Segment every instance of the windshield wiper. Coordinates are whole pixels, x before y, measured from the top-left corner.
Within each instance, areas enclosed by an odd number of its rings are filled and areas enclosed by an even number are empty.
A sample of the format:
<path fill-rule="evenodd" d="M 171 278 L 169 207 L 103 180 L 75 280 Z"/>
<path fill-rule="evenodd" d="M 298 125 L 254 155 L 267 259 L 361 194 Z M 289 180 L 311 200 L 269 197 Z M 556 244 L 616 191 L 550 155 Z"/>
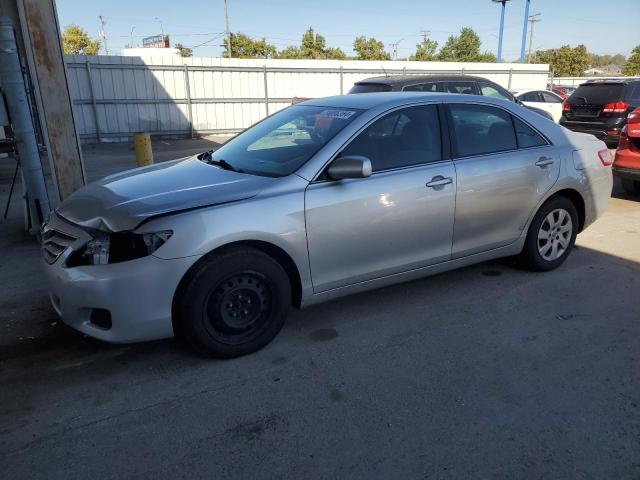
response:
<path fill-rule="evenodd" d="M 244 173 L 243 170 L 235 167 L 225 160 L 224 159 L 214 160 L 212 157 L 213 150 L 202 153 L 199 157 L 199 159 L 204 162 L 212 165 L 217 166 L 225 170 L 233 171 L 239 173 Z"/>

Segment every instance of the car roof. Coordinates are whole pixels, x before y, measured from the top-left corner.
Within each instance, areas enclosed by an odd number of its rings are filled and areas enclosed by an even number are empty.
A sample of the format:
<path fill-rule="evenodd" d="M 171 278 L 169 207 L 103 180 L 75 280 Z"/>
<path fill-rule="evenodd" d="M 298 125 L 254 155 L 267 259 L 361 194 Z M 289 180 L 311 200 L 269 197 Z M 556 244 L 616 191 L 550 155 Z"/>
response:
<path fill-rule="evenodd" d="M 361 84 L 372 84 L 370 83 L 389 85 L 394 85 L 413 84 L 417 82 L 426 81 L 486 81 L 493 83 L 495 83 L 483 77 L 468 75 L 464 75 L 460 74 L 456 75 L 447 75 L 432 74 L 428 75 L 395 75 L 372 77 L 355 82 L 356 85 Z"/>
<path fill-rule="evenodd" d="M 470 102 L 476 101 L 480 98 L 483 102 L 490 103 L 496 103 L 493 98 L 484 96 L 435 92 L 431 93 L 419 92 L 377 92 L 373 93 L 351 94 L 312 99 L 296 104 L 306 106 L 316 106 L 340 108 L 353 108 L 366 110 L 380 106 L 387 106 L 391 107 L 414 103 L 417 101 L 431 101 L 435 102 L 446 101 L 457 101 L 462 100 Z M 501 102 L 509 104 L 513 103 L 505 100 Z"/>
<path fill-rule="evenodd" d="M 601 79 L 603 80 L 595 79 L 589 80 L 579 85 L 581 86 L 597 84 L 616 85 L 626 85 L 640 82 L 640 78 L 632 78 L 628 79 Z"/>

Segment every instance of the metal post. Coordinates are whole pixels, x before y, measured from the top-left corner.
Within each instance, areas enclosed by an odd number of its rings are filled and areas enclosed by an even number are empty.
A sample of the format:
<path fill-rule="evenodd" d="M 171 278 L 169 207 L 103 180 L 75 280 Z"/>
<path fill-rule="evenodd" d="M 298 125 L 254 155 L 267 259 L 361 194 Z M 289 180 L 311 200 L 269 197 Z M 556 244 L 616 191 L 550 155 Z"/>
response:
<path fill-rule="evenodd" d="M 508 90 L 510 90 L 512 85 L 513 68 L 512 70 L 512 67 L 509 71 L 508 84 Z"/>
<path fill-rule="evenodd" d="M 90 62 L 88 59 L 86 62 L 86 68 L 88 77 L 88 81 L 91 98 L 93 110 L 96 129 L 96 133 L 97 143 L 101 143 L 101 135 L 100 128 L 99 115 L 97 109 L 96 99 L 94 90 L 94 86 L 92 78 L 91 67 Z"/>
<path fill-rule="evenodd" d="M 269 105 L 268 86 L 267 69 L 266 65 L 263 66 L 264 86 L 264 90 L 265 106 L 266 114 L 268 117 L 269 113 Z"/>
<path fill-rule="evenodd" d="M 190 138 L 194 138 L 194 132 L 192 116 L 192 102 L 190 88 L 189 76 L 188 69 L 188 65 L 184 63 L 184 76 L 186 96 L 187 100 L 188 118 L 190 129 Z"/>
<path fill-rule="evenodd" d="M 526 0 L 525 7 L 524 19 L 522 39 L 521 44 L 520 59 L 520 63 L 525 63 L 525 49 L 526 43 L 529 14 L 530 0 Z"/>
<path fill-rule="evenodd" d="M 229 28 L 228 11 L 227 4 L 227 0 L 224 0 L 224 6 L 225 28 L 225 33 L 227 41 L 227 58 L 232 58 L 231 40 L 231 36 Z"/>
<path fill-rule="evenodd" d="M 340 66 L 339 78 L 340 80 L 340 94 L 342 95 L 344 93 L 343 84 L 344 71 L 343 66 Z"/>
<path fill-rule="evenodd" d="M 50 211 L 49 202 L 32 119 L 22 70 L 19 59 L 13 25 L 9 19 L 3 17 L 0 21 L 0 82 L 4 89 L 8 112 L 12 120 L 15 139 L 22 168 L 23 186 L 25 193 L 30 223 L 30 233 L 37 233 L 45 215 Z"/>
<path fill-rule="evenodd" d="M 503 38 L 504 22 L 506 6 L 506 0 L 501 1 L 501 14 L 500 25 L 498 45 L 497 62 L 500 63 L 502 62 L 502 48 Z"/>

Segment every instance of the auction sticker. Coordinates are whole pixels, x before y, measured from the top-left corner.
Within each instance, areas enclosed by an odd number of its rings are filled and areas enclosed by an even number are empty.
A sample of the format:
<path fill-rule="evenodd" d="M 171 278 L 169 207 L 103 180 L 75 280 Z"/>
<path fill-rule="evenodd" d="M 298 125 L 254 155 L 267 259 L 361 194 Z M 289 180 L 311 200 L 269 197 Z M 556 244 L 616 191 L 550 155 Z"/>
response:
<path fill-rule="evenodd" d="M 348 119 L 356 113 L 356 111 L 345 110 L 337 109 L 328 109 L 320 112 L 319 115 L 324 117 L 340 119 Z"/>

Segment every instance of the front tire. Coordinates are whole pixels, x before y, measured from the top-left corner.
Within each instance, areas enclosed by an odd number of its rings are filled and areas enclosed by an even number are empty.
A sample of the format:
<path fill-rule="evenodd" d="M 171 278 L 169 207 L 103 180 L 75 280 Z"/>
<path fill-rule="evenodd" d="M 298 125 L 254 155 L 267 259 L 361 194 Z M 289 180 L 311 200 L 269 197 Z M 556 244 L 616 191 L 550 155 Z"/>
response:
<path fill-rule="evenodd" d="M 567 258 L 574 246 L 579 226 L 577 211 L 572 201 L 565 197 L 559 196 L 549 200 L 539 209 L 530 225 L 524 247 L 519 259 L 522 266 L 533 271 L 548 271 L 559 267 Z"/>
<path fill-rule="evenodd" d="M 215 254 L 198 264 L 187 275 L 176 302 L 174 323 L 178 334 L 185 339 L 190 346 L 200 352 L 218 358 L 232 358 L 255 352 L 269 343 L 279 332 L 284 324 L 291 301 L 291 288 L 288 276 L 280 264 L 263 252 L 250 248 L 238 248 Z"/>

